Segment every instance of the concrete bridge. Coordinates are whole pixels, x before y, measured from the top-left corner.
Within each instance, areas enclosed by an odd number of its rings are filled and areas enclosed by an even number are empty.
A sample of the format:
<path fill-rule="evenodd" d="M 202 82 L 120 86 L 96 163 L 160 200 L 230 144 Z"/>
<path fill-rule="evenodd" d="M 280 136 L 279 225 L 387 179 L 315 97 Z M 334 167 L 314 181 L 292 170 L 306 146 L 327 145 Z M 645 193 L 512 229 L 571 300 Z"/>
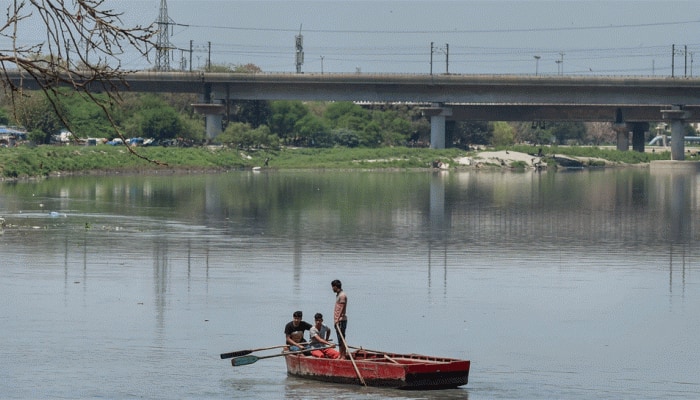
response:
<path fill-rule="evenodd" d="M 672 160 L 684 159 L 683 126 L 685 122 L 700 121 L 700 79 L 660 77 L 489 75 L 323 74 L 257 74 L 186 72 L 135 72 L 126 74 L 122 89 L 143 92 L 175 92 L 200 93 L 202 101 L 194 107 L 207 116 L 207 136 L 213 139 L 220 131 L 222 116 L 229 100 L 283 100 L 387 102 L 424 104 L 423 111 L 431 119 L 431 148 L 445 147 L 445 120 L 524 121 L 599 121 L 612 122 L 618 134 L 618 150 L 628 150 L 631 131 L 635 150 L 644 151 L 644 134 L 649 128 L 649 122 L 666 121 L 671 125 L 671 146 Z M 29 88 L 37 88 L 36 83 L 18 73 L 11 73 L 7 76 L 17 84 Z"/>

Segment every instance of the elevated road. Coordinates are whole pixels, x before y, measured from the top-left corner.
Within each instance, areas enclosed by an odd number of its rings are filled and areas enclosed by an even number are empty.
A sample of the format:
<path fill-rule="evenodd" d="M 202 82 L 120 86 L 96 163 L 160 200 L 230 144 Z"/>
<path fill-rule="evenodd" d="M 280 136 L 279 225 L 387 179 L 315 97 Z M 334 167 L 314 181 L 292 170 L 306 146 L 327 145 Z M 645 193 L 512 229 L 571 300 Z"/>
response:
<path fill-rule="evenodd" d="M 700 106 L 700 79 L 660 77 L 630 77 L 495 75 L 412 75 L 390 74 L 263 74 L 180 72 L 135 72 L 125 74 L 126 89 L 138 92 L 160 92 L 213 93 L 234 100 L 294 100 L 441 103 L 496 105 L 575 105 L 583 108 L 593 106 L 661 106 L 675 104 Z M 11 71 L 8 76 L 15 84 L 20 84 L 21 74 Z M 26 76 L 22 86 L 36 89 L 37 85 Z"/>
<path fill-rule="evenodd" d="M 147 92 L 199 93 L 202 97 L 201 111 L 208 115 L 208 122 L 216 126 L 216 115 L 223 112 L 221 105 L 230 100 L 277 100 L 385 102 L 426 104 L 425 111 L 431 118 L 431 143 L 437 143 L 437 147 L 444 146 L 444 120 L 573 121 L 609 121 L 620 127 L 628 123 L 642 123 L 665 120 L 678 123 L 700 121 L 700 79 L 692 78 L 652 77 L 517 75 L 415 75 L 393 74 L 265 74 L 182 72 L 134 72 L 126 74 L 123 89 L 128 91 Z M 15 84 L 30 88 L 37 88 L 36 83 L 12 71 L 9 76 Z M 630 132 L 620 128 L 619 139 Z M 636 136 L 641 128 L 637 124 Z"/>
<path fill-rule="evenodd" d="M 700 106 L 700 79 L 688 79 L 645 77 L 628 78 L 610 77 L 528 76 L 510 75 L 397 75 L 335 74 L 249 74 L 219 73 L 168 73 L 139 72 L 125 75 L 130 89 L 136 91 L 160 91 L 200 93 L 208 86 L 215 92 L 228 95 L 228 99 L 254 100 L 360 101 L 379 102 L 412 102 L 520 105 L 576 105 L 582 107 L 594 105 L 638 106 L 645 105 L 653 106 L 677 104 Z"/>

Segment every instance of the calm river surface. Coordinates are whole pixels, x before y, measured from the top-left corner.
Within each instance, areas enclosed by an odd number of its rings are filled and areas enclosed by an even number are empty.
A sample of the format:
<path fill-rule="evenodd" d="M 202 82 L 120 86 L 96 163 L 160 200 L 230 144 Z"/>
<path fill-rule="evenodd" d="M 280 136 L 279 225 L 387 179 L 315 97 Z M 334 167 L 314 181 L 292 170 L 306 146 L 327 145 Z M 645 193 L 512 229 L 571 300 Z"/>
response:
<path fill-rule="evenodd" d="M 0 214 L 7 224 L 0 238 L 0 398 L 289 399 L 619 399 L 700 398 L 700 176 L 635 169 L 538 173 L 458 172 L 237 172 L 213 175 L 73 177 L 34 182 L 0 183 Z M 295 309 L 303 310 L 308 321 L 316 311 L 331 316 L 334 297 L 329 282 L 341 278 L 349 298 L 348 343 L 373 349 L 472 359 L 470 383 L 461 389 L 433 392 L 406 392 L 319 383 L 288 377 L 282 357 L 234 368 L 219 353 L 283 344 L 283 327 Z"/>

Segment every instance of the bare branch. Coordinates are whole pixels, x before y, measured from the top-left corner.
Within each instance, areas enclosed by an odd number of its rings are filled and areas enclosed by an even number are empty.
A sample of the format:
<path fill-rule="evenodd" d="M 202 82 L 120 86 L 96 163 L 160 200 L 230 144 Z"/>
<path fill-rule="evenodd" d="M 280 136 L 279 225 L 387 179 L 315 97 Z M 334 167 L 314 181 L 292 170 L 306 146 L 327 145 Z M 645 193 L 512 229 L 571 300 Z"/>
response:
<path fill-rule="evenodd" d="M 18 71 L 35 81 L 50 101 L 55 111 L 66 127 L 70 129 L 70 122 L 66 119 L 57 103 L 61 97 L 58 91 L 59 86 L 69 86 L 88 98 L 102 109 L 120 138 L 125 139 L 119 130 L 110 113 L 111 105 L 121 101 L 120 89 L 128 86 L 123 75 L 129 71 L 122 69 L 120 57 L 130 52 L 134 52 L 148 59 L 149 52 L 156 46 L 152 39 L 157 32 L 153 26 L 124 27 L 121 18 L 122 13 L 106 8 L 106 0 L 12 0 L 6 10 L 6 22 L 0 26 L 0 38 L 10 39 L 12 48 L 0 50 L 0 81 L 14 104 L 22 92 L 23 83 L 16 85 L 8 78 L 8 71 Z M 31 24 L 41 24 L 46 31 L 43 41 L 25 45 L 19 41 L 21 33 L 27 30 Z M 106 100 L 93 95 L 97 92 L 106 93 Z M 133 149 L 128 145 L 130 152 L 141 158 Z"/>

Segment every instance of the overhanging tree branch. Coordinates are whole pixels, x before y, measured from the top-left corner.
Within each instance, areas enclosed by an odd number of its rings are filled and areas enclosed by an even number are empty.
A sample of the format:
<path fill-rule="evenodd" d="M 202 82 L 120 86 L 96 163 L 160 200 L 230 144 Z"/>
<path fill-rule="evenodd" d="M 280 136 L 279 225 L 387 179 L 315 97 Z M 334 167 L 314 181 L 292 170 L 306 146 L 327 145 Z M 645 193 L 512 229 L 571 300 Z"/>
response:
<path fill-rule="evenodd" d="M 132 154 L 152 162 L 156 162 L 140 155 L 128 144 L 111 115 L 110 108 L 121 100 L 120 90 L 129 86 L 123 76 L 129 71 L 122 68 L 121 57 L 132 52 L 148 59 L 150 50 L 156 47 L 152 40 L 156 32 L 153 25 L 147 26 L 124 27 L 121 18 L 122 13 L 106 8 L 106 0 L 12 0 L 6 9 L 6 22 L 0 26 L 0 46 L 5 38 L 12 45 L 7 49 L 0 48 L 0 82 L 14 105 L 22 94 L 23 82 L 13 83 L 8 76 L 8 71 L 18 71 L 35 82 L 51 103 L 54 110 L 65 126 L 70 129 L 71 125 L 58 103 L 63 95 L 57 90 L 62 86 L 68 86 L 100 107 L 107 117 L 118 136 L 123 139 Z M 46 30 L 45 37 L 26 44 L 26 32 L 37 29 L 37 25 Z M 105 93 L 105 97 L 96 97 L 94 93 Z"/>

